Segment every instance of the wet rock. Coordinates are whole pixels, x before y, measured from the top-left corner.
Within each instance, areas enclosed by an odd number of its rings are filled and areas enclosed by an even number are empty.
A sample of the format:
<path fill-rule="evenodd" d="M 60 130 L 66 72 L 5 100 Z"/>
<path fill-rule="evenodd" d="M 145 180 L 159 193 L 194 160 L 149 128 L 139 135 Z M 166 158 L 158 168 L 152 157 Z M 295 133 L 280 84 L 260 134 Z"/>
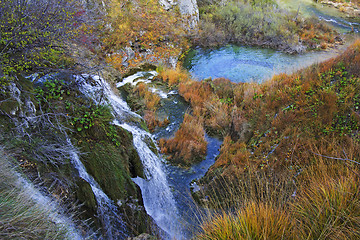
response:
<path fill-rule="evenodd" d="M 75 180 L 76 189 L 75 194 L 76 192 L 76 197 L 80 202 L 82 204 L 81 209 L 82 213 L 81 213 L 85 220 L 86 219 L 92 219 L 97 227 L 100 227 L 99 222 L 97 222 L 95 217 L 97 210 L 97 205 L 96 200 L 91 187 L 90 184 L 83 179 L 79 177 Z"/>
<path fill-rule="evenodd" d="M 176 4 L 173 0 L 159 0 L 159 3 L 163 6 L 165 10 L 169 10 L 170 9 Z"/>
<path fill-rule="evenodd" d="M 172 56 L 171 56 L 168 61 L 169 61 L 170 66 L 174 69 L 176 68 L 178 60 L 176 57 Z"/>

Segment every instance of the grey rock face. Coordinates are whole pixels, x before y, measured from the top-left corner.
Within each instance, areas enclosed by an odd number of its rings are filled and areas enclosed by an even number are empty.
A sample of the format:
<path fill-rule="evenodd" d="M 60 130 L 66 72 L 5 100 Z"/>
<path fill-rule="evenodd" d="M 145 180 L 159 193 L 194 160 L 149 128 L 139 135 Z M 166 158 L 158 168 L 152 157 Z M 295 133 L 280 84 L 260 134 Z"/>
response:
<path fill-rule="evenodd" d="M 195 29 L 196 29 L 199 19 L 199 12 L 197 2 L 196 0 L 159 0 L 159 3 L 167 10 L 171 9 L 173 6 L 178 5 L 179 7 L 180 13 L 188 19 L 188 26 L 190 30 Z"/>
<path fill-rule="evenodd" d="M 159 2 L 164 8 L 164 9 L 168 10 L 173 6 L 177 4 L 173 1 L 175 0 L 159 0 Z"/>
<path fill-rule="evenodd" d="M 196 0 L 177 0 L 177 3 L 179 7 L 180 11 L 180 12 L 183 16 L 187 16 L 190 29 L 196 29 L 197 25 L 199 21 L 199 12 L 197 2 Z"/>

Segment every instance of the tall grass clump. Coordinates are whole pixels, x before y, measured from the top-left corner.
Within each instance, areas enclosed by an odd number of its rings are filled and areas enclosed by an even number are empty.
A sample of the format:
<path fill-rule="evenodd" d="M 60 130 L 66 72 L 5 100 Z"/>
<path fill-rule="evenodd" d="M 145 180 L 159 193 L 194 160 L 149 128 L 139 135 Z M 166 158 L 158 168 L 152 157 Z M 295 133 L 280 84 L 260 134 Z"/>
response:
<path fill-rule="evenodd" d="M 160 80 L 167 83 L 169 87 L 172 87 L 179 84 L 181 82 L 186 82 L 190 80 L 190 76 L 188 72 L 187 72 L 183 69 L 179 67 L 175 68 L 177 69 L 159 67 L 157 70 L 159 73 L 158 78 L 159 76 Z"/>
<path fill-rule="evenodd" d="M 219 171 L 218 168 L 211 169 L 203 178 L 199 180 L 199 184 L 207 183 L 202 190 L 194 194 L 201 204 L 207 208 L 212 209 L 220 209 L 223 211 L 227 211 L 230 209 L 238 209 L 243 207 L 245 202 L 255 202 L 272 203 L 273 206 L 280 207 L 284 206 L 286 202 L 290 199 L 296 188 L 295 182 L 291 178 L 291 173 L 290 171 L 277 175 L 270 172 L 261 172 L 251 167 L 248 161 L 246 167 L 229 166 L 224 168 L 224 172 Z"/>
<path fill-rule="evenodd" d="M 271 203 L 259 203 L 252 202 L 244 204 L 246 205 L 234 214 L 229 213 L 217 214 L 210 221 L 203 224 L 201 233 L 194 238 L 198 240 L 210 240 L 214 239 L 219 240 L 226 240 L 231 239 L 235 240 L 256 239 L 293 239 L 292 234 L 294 225 L 289 213 L 277 207 L 272 206 Z"/>
<path fill-rule="evenodd" d="M 304 167 L 297 177 L 290 181 L 289 176 L 284 176 L 275 180 L 273 175 L 260 174 L 250 170 L 243 174 L 232 178 L 220 176 L 216 177 L 212 176 L 212 184 L 205 186 L 213 190 L 207 190 L 208 195 L 204 196 L 201 203 L 209 209 L 208 214 L 203 216 L 204 220 L 195 239 L 295 239 L 299 240 L 306 239 L 360 239 L 360 204 L 359 169 L 356 162 L 352 164 L 332 159 L 324 159 L 318 156 L 314 158 L 312 164 Z M 213 182 L 217 182 L 216 186 Z"/>
<path fill-rule="evenodd" d="M 194 163 L 200 161 L 204 159 L 206 155 L 206 151 L 207 143 L 205 139 L 205 132 L 202 124 L 202 120 L 195 117 L 187 113 L 184 116 L 183 122 L 173 138 L 169 139 L 160 139 L 159 144 L 162 153 L 169 154 L 171 162 L 177 164 L 184 166 L 189 166 Z"/>
<path fill-rule="evenodd" d="M 9 164 L 10 158 L 9 159 L 1 148 L 0 151 L 0 214 L 0 239 L 67 239 L 67 231 L 63 227 L 58 225 L 50 219 L 50 214 L 54 214 L 53 212 L 30 198 L 29 193 L 22 189 L 17 182 L 18 178 L 13 169 Z"/>
<path fill-rule="evenodd" d="M 295 228 L 296 224 L 289 209 L 288 201 L 291 201 L 291 196 L 295 190 L 295 185 L 294 181 L 289 180 L 289 175 L 272 176 L 271 174 L 258 172 L 256 169 L 248 168 L 240 168 L 244 171 L 239 175 L 240 169 L 232 169 L 228 167 L 224 173 L 215 176 L 211 174 L 200 181 L 208 181 L 207 177 L 211 178 L 211 184 L 207 185 L 203 196 L 199 195 L 200 202 L 208 211 L 202 217 L 203 221 L 198 234 L 193 238 L 201 240 L 206 239 L 210 240 L 215 239 L 232 239 L 236 240 L 249 239 L 295 239 Z"/>
<path fill-rule="evenodd" d="M 292 205 L 292 210 L 298 226 L 298 235 L 299 239 L 360 239 L 360 192 L 358 168 L 354 167 L 349 168 L 343 164 L 328 160 L 326 161 L 320 159 L 316 166 L 311 166 L 305 171 L 302 177 L 307 180 L 299 186 L 297 199 Z"/>

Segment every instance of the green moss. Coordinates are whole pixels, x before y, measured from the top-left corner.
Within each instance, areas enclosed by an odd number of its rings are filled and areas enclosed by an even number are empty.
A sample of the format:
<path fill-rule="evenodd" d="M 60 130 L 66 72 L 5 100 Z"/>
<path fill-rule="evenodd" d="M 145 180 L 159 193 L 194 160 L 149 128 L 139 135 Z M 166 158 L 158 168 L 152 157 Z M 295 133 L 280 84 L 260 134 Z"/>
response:
<path fill-rule="evenodd" d="M 82 132 L 81 136 L 78 142 L 82 152 L 87 153 L 82 156 L 82 160 L 88 172 L 92 175 L 109 197 L 115 201 L 119 199 L 125 199 L 131 195 L 136 195 L 136 187 L 130 177 L 140 176 L 143 177 L 142 164 L 135 150 L 132 145 L 132 139 L 126 130 L 116 127 L 116 136 L 107 134 L 114 125 L 107 124 L 101 125 L 103 126 L 95 125 L 91 130 Z"/>
<path fill-rule="evenodd" d="M 95 220 L 94 217 L 96 214 L 97 210 L 97 203 L 91 187 L 90 184 L 83 179 L 82 178 L 78 178 L 75 182 L 76 186 L 77 186 L 76 191 L 76 198 L 84 205 L 80 207 L 83 211 L 81 212 L 85 219 L 90 218 L 91 218 Z"/>
<path fill-rule="evenodd" d="M 5 101 L 0 103 L 0 110 L 3 111 L 8 114 L 12 114 L 10 113 L 15 110 L 19 107 L 20 107 L 19 103 L 15 100 L 11 99 L 9 99 Z"/>
<path fill-rule="evenodd" d="M 140 123 L 141 128 L 145 130 L 147 132 L 149 132 L 149 130 L 147 126 L 145 121 L 143 120 L 141 120 Z"/>

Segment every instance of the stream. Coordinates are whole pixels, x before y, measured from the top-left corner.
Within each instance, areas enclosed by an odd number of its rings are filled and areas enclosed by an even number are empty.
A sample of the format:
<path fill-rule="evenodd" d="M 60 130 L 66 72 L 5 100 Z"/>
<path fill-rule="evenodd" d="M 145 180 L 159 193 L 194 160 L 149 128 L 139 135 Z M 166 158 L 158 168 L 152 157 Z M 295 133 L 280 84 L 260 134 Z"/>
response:
<path fill-rule="evenodd" d="M 159 117 L 168 117 L 170 124 L 161 128 L 156 129 L 154 133 L 150 134 L 139 128 L 128 123 L 114 123 L 133 133 L 134 139 L 134 144 L 144 165 L 146 180 L 139 177 L 132 179 L 141 189 L 147 213 L 152 216 L 158 225 L 165 233 L 162 237 L 165 239 L 190 239 L 194 232 L 200 221 L 198 218 L 200 210 L 193 201 L 190 191 L 190 185 L 194 179 L 201 178 L 215 161 L 215 157 L 219 154 L 219 149 L 222 143 L 222 140 L 205 136 L 208 143 L 207 150 L 207 156 L 205 160 L 192 166 L 191 168 L 187 169 L 167 164 L 162 158 L 155 155 L 148 147 L 144 140 L 147 138 L 155 141 L 161 138 L 169 138 L 176 132 L 183 120 L 184 113 L 190 107 L 176 91 L 170 91 L 163 86 L 150 81 L 158 74 L 152 70 L 148 72 L 139 72 L 126 78 L 121 82 L 117 83 L 117 87 L 121 87 L 127 84 L 135 85 L 140 82 L 144 82 L 148 84 L 151 91 L 161 97 L 161 106 L 158 110 Z M 114 106 L 118 105 L 115 101 Z"/>
<path fill-rule="evenodd" d="M 205 136 L 208 143 L 207 148 L 207 156 L 202 162 L 194 164 L 194 165 L 187 169 L 167 164 L 164 165 L 165 172 L 174 197 L 180 218 L 180 222 L 182 230 L 182 238 L 189 239 L 193 236 L 194 232 L 201 221 L 201 210 L 192 199 L 190 187 L 196 188 L 196 185 L 192 182 L 203 177 L 211 165 L 215 164 L 215 159 L 219 152 L 222 141 L 219 139 L 205 135 Z M 176 91 L 171 91 L 165 96 L 164 94 L 161 103 L 159 111 L 160 117 L 162 114 L 168 116 L 170 123 L 167 127 L 160 128 L 155 131 L 154 136 L 157 139 L 171 137 L 176 132 L 183 120 L 183 117 L 185 112 L 189 106 Z M 161 92 L 166 92 L 164 88 Z"/>
<path fill-rule="evenodd" d="M 156 129 L 155 133 L 150 134 L 129 123 L 122 121 L 116 124 L 133 133 L 134 143 L 143 162 L 147 179 L 137 178 L 133 179 L 141 189 L 146 209 L 149 215 L 153 217 L 158 225 L 167 233 L 162 238 L 167 239 L 190 239 L 201 222 L 201 210 L 193 201 L 190 191 L 191 186 L 196 190 L 197 186 L 194 182 L 205 175 L 210 166 L 213 165 L 218 154 L 222 141 L 206 135 L 207 144 L 207 158 L 187 169 L 167 164 L 165 160 L 149 151 L 145 143 L 146 138 L 155 140 L 172 137 L 182 123 L 184 114 L 189 106 L 176 91 L 170 91 L 160 84 L 156 84 L 153 80 L 157 73 L 152 71 L 149 72 L 139 72 L 124 79 L 116 85 L 119 89 L 126 84 L 135 85 L 140 82 L 148 83 L 151 91 L 161 97 L 161 107 L 157 110 L 160 118 L 168 117 L 170 124 L 164 127 Z M 184 66 L 189 70 L 193 77 L 199 79 L 223 77 L 227 78 L 234 82 L 262 82 L 275 74 L 292 72 L 315 63 L 320 62 L 335 56 L 344 49 L 346 45 L 341 46 L 337 49 L 320 52 L 311 52 L 299 55 L 291 55 L 268 49 L 230 45 L 213 50 L 197 48 L 191 50 L 185 59 Z M 301 9 L 309 15 L 315 15 L 334 25 L 342 33 L 349 32 L 354 26 L 357 33 L 357 23 L 352 23 L 334 14 L 329 10 L 307 0 L 293 2 L 294 8 L 300 5 Z M 121 101 L 117 99 L 118 103 L 114 102 L 114 108 Z M 288 5 L 293 1 L 286 1 Z M 127 110 L 129 107 L 121 107 Z"/>

